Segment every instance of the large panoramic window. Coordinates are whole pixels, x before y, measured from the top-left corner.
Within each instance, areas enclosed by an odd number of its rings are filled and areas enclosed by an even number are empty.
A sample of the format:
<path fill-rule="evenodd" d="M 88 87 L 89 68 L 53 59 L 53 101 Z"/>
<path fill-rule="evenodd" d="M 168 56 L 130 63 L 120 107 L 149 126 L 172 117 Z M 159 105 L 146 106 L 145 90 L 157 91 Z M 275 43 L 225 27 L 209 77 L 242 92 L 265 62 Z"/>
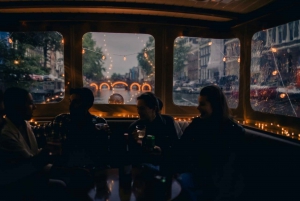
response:
<path fill-rule="evenodd" d="M 34 102 L 42 104 L 49 103 L 56 103 L 60 101 L 64 98 L 64 93 L 65 89 L 64 84 L 64 76 L 63 39 L 62 35 L 57 32 L 0 32 L 0 89 L 3 91 L 10 87 L 20 87 L 26 89 L 32 94 Z"/>
<path fill-rule="evenodd" d="M 276 114 L 298 117 L 300 117 L 300 49 L 299 20 L 255 33 L 252 38 L 251 55 L 251 72 L 250 99 L 252 108 L 257 111 Z"/>
<path fill-rule="evenodd" d="M 197 106 L 198 104 L 197 99 L 202 88 L 209 85 L 217 85 L 222 88 L 223 91 L 227 98 L 228 102 L 230 108 L 236 108 L 238 104 L 239 88 L 240 53 L 240 43 L 237 38 L 231 39 L 217 39 L 205 38 L 183 37 L 178 37 L 174 42 L 173 67 L 174 67 L 173 74 L 173 101 L 176 105 L 189 106 Z"/>
<path fill-rule="evenodd" d="M 136 99 L 139 94 L 148 91 L 154 92 L 155 70 L 155 40 L 151 35 L 143 34 L 106 33 L 89 32 L 85 34 L 82 39 L 82 49 L 83 59 L 82 63 L 83 67 L 83 86 L 90 88 L 93 92 L 95 97 L 94 103 L 103 104 L 136 104 Z"/>

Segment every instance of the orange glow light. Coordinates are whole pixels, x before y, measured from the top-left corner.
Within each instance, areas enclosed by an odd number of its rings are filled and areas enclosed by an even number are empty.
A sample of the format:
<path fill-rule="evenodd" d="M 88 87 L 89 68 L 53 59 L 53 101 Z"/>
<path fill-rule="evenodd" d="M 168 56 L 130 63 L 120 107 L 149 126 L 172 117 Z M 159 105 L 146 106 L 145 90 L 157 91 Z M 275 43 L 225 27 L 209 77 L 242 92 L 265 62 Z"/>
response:
<path fill-rule="evenodd" d="M 152 89 L 150 84 L 144 83 L 142 86 L 142 91 L 144 91 L 144 87 L 146 86 L 149 87 L 149 91 L 153 90 Z"/>
<path fill-rule="evenodd" d="M 98 88 L 97 84 L 93 83 L 91 83 L 90 86 L 92 86 L 96 88 L 97 91 L 98 89 Z"/>
<path fill-rule="evenodd" d="M 107 83 L 101 83 L 99 87 L 100 90 L 102 90 L 103 85 L 107 86 L 110 91 L 110 85 Z"/>
<path fill-rule="evenodd" d="M 112 85 L 113 88 L 116 84 L 122 84 L 126 86 L 127 86 L 129 85 L 125 82 L 119 81 L 118 82 L 114 82 Z"/>
<path fill-rule="evenodd" d="M 130 85 L 130 90 L 134 89 L 133 88 L 133 86 L 137 86 L 138 87 L 138 91 L 142 90 L 141 89 L 141 85 L 135 82 Z"/>

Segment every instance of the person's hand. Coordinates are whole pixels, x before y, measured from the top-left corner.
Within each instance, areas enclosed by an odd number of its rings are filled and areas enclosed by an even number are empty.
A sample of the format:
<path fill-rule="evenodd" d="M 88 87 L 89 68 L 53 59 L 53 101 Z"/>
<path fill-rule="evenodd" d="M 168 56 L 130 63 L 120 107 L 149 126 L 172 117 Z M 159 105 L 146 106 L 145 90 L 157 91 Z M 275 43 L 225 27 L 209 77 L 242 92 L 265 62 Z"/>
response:
<path fill-rule="evenodd" d="M 161 155 L 161 148 L 158 146 L 154 146 L 154 148 L 150 150 L 149 148 L 145 147 L 144 151 L 150 155 Z"/>
<path fill-rule="evenodd" d="M 48 153 L 48 155 L 61 155 L 62 151 L 62 148 L 60 143 L 47 143 L 43 149 L 40 151 L 43 152 L 43 151 Z"/>
<path fill-rule="evenodd" d="M 137 130 L 134 130 L 132 133 L 133 137 L 137 142 L 142 140 L 139 140 Z M 141 144 L 141 143 L 140 142 L 140 144 Z"/>

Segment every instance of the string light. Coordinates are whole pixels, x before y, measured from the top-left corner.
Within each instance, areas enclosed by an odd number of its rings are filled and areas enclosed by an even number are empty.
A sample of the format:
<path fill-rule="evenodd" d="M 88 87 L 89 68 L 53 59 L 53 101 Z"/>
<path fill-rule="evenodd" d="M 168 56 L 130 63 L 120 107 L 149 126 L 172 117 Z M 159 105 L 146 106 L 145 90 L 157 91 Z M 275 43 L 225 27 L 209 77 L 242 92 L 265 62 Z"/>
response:
<path fill-rule="evenodd" d="M 126 56 L 125 57 L 124 55 L 123 60 L 126 61 Z"/>

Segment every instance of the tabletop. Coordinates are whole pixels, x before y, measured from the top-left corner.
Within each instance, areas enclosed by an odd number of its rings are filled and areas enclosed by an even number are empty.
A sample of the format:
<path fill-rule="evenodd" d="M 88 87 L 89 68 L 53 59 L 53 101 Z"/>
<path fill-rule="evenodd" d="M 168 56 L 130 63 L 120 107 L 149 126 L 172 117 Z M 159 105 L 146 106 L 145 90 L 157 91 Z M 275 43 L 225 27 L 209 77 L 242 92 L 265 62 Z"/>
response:
<path fill-rule="evenodd" d="M 145 173 L 145 171 L 141 171 L 137 168 L 133 168 L 129 185 L 127 188 L 120 182 L 119 177 L 119 169 L 108 169 L 100 171 L 96 174 L 97 179 L 95 183 L 95 187 L 90 190 L 88 194 L 91 199 L 95 201 L 129 201 L 150 200 L 171 200 L 175 198 L 179 195 L 181 191 L 181 187 L 179 183 L 174 179 L 170 180 L 169 185 L 162 183 L 161 176 L 153 174 Z M 168 185 L 165 188 L 164 185 Z"/>

